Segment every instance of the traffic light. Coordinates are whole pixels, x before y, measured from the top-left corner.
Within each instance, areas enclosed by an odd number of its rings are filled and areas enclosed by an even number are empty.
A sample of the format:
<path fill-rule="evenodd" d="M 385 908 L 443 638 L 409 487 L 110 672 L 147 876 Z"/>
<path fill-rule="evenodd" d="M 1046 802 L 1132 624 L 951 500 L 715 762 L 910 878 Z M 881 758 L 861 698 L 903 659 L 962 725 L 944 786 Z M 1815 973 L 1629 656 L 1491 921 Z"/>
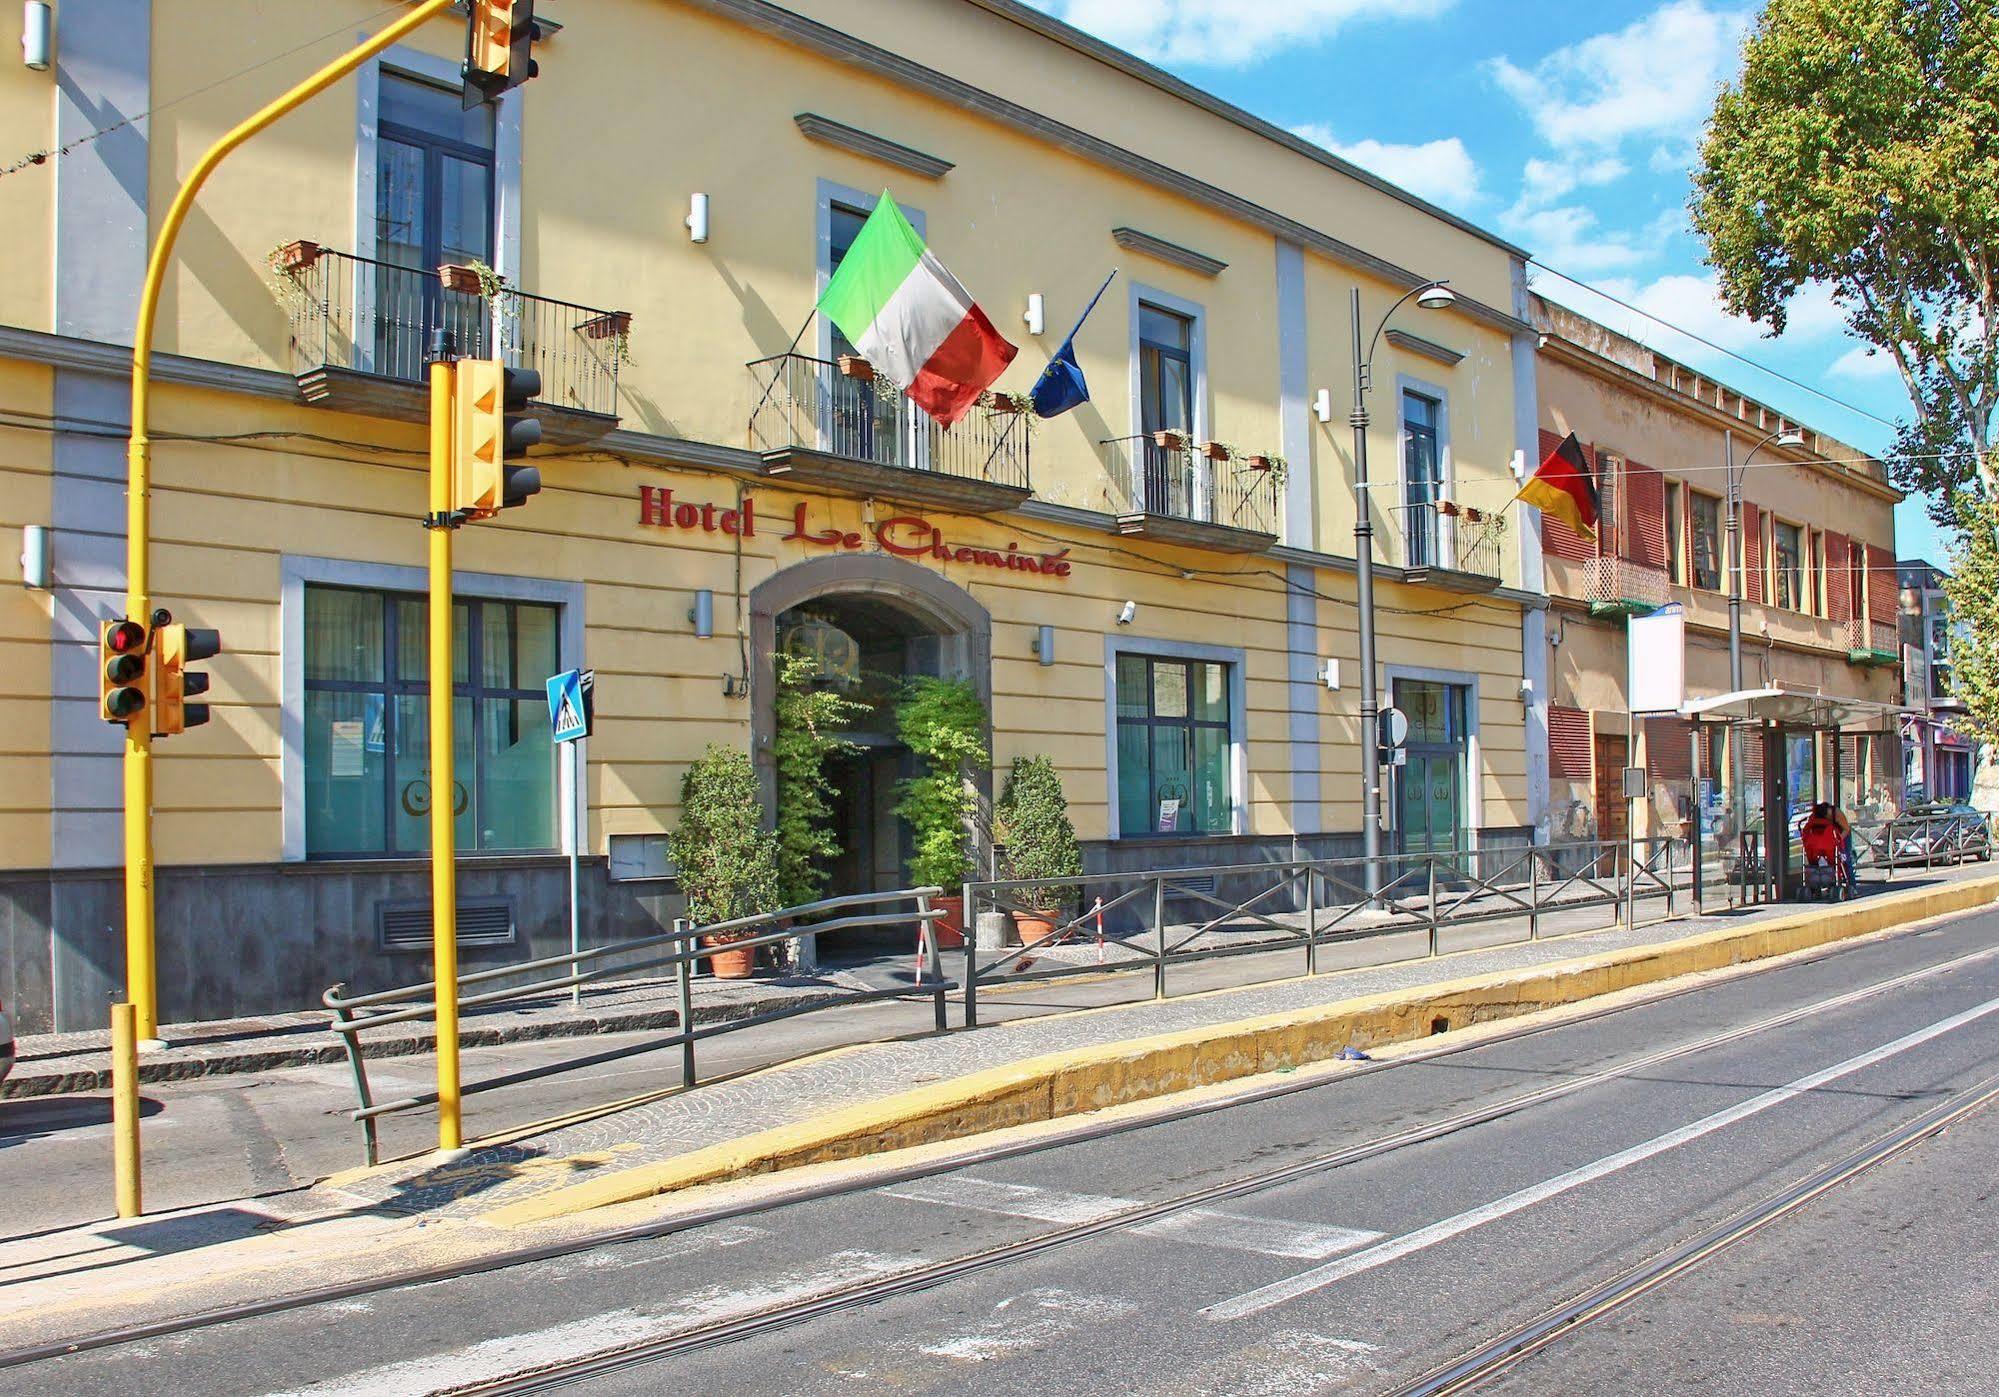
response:
<path fill-rule="evenodd" d="M 143 713 L 147 704 L 146 682 L 149 636 L 143 624 L 126 618 L 103 621 L 100 626 L 100 713 L 105 721 L 128 726 Z"/>
<path fill-rule="evenodd" d="M 211 658 L 222 650 L 219 631 L 169 623 L 160 625 L 155 632 L 156 664 L 155 670 L 154 735 L 173 735 L 210 721 L 209 704 L 186 702 L 189 697 L 207 694 L 210 684 L 210 675 L 186 668 L 190 663 Z"/>
<path fill-rule="evenodd" d="M 534 28 L 532 0 L 469 0 L 467 59 L 463 68 L 463 105 L 467 110 L 494 99 L 536 76 L 538 66 L 531 55 Z"/>
<path fill-rule="evenodd" d="M 522 415 L 541 390 L 540 374 L 535 370 L 511 368 L 498 361 L 466 359 L 453 362 L 452 409 L 453 511 L 466 519 L 488 519 L 503 508 L 518 506 L 540 490 L 539 470 L 532 466 L 513 463 L 542 437 L 539 420 Z"/>

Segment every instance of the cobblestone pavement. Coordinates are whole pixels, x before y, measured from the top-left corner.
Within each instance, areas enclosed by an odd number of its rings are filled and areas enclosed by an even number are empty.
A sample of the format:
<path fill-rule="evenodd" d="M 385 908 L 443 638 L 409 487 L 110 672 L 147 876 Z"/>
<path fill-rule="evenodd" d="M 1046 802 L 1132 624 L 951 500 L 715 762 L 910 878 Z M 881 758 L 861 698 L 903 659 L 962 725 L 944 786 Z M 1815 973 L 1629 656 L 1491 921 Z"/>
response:
<path fill-rule="evenodd" d="M 1526 968 L 1588 954 L 1671 940 L 1799 909 L 1780 905 L 1677 921 L 1562 935 L 1215 992 L 1132 1004 L 856 1046 L 680 1092 L 492 1147 L 442 1167 L 414 1160 L 404 1169 L 378 1172 L 327 1191 L 389 1213 L 469 1217 L 579 1180 L 595 1170 L 652 1163 L 933 1082 L 1047 1054 L 1329 1004 L 1336 1001 L 1478 974 Z M 1865 885 L 1862 892 L 1897 891 L 1989 871 L 1983 865 Z M 1487 934 L 1499 934 L 1505 924 L 1486 923 Z"/>

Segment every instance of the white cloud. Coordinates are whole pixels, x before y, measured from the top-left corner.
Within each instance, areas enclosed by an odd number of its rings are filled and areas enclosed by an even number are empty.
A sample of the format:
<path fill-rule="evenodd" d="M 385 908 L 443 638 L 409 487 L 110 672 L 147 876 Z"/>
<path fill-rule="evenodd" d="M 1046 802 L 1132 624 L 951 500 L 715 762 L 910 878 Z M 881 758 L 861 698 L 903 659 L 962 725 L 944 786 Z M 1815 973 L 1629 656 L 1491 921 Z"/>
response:
<path fill-rule="evenodd" d="M 1646 282 L 1614 277 L 1599 281 L 1599 291 L 1574 285 L 1556 275 L 1538 278 L 1534 289 L 1629 337 L 1655 347 L 1671 357 L 1699 362 L 1712 355 L 1683 331 L 1739 353 L 1769 342 L 1764 326 L 1728 314 L 1721 305 L 1715 275 L 1668 274 Z M 1843 332 L 1843 316 L 1826 289 L 1812 285 L 1794 298 L 1783 343 L 1820 342 Z M 1637 307 L 1637 311 L 1626 309 L 1617 300 Z"/>
<path fill-rule="evenodd" d="M 1674 0 L 1615 33 L 1600 34 L 1556 50 L 1526 69 L 1503 56 L 1490 61 L 1489 70 L 1499 87 L 1523 107 L 1543 137 L 1558 148 L 1612 147 L 1633 136 L 1684 137 L 1708 115 L 1718 86 L 1734 73 L 1749 17 L 1743 12 L 1710 8 L 1703 0 Z"/>
<path fill-rule="evenodd" d="M 1629 166 L 1612 155 L 1565 160 L 1529 159 L 1524 165 L 1519 200 L 1516 208 L 1523 213 L 1529 209 L 1549 205 L 1579 188 L 1602 186 L 1618 180 L 1629 172 Z"/>
<path fill-rule="evenodd" d="M 1066 22 L 1156 63 L 1233 67 L 1247 65 L 1290 45 L 1322 43 L 1349 22 L 1377 19 L 1425 19 L 1449 10 L 1455 0 L 1034 0 L 1041 7 Z"/>
<path fill-rule="evenodd" d="M 1899 372 L 1892 357 L 1886 353 L 1874 352 L 1864 345 L 1855 345 L 1831 364 L 1827 371 L 1828 375 L 1855 381 L 1900 381 Z"/>
<path fill-rule="evenodd" d="M 1397 144 L 1365 139 L 1347 145 L 1336 140 L 1328 127 L 1321 125 L 1294 127 L 1295 133 L 1428 201 L 1460 209 L 1475 203 L 1479 196 L 1480 168 L 1458 136 L 1416 144 Z"/>
<path fill-rule="evenodd" d="M 1525 192 L 1520 202 L 1500 215 L 1502 230 L 1531 250 L 1537 260 L 1571 275 L 1589 276 L 1635 269 L 1657 258 L 1682 222 L 1677 210 L 1663 213 L 1637 232 L 1604 229 L 1593 210 L 1574 204 L 1539 209 L 1530 206 Z"/>

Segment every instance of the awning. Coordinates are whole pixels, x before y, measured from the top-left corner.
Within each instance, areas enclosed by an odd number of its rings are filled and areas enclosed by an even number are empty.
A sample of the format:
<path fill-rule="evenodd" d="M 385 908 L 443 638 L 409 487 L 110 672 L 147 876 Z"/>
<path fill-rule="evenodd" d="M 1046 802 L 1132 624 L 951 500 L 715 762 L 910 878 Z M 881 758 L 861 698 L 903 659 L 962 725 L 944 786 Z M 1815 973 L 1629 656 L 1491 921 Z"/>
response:
<path fill-rule="evenodd" d="M 1680 709 L 1680 716 L 1698 722 L 1771 722 L 1839 731 L 1853 725 L 1867 730 L 1883 730 L 1894 719 L 1911 711 L 1899 705 L 1854 697 L 1844 697 L 1777 686 L 1687 700 Z"/>

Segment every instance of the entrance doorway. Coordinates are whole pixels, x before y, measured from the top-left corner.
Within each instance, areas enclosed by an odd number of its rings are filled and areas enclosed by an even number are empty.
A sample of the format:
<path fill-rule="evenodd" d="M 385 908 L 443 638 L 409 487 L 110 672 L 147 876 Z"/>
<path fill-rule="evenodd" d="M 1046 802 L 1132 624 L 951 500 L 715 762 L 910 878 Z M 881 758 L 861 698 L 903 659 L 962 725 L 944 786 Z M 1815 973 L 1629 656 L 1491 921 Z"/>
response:
<path fill-rule="evenodd" d="M 1623 771 L 1628 764 L 1628 744 L 1625 736 L 1599 733 L 1595 738 L 1595 791 L 1597 840 L 1612 844 L 1609 868 L 1622 873 L 1624 844 L 1629 828 L 1628 803 L 1622 792 Z"/>
<path fill-rule="evenodd" d="M 1460 854 L 1467 847 L 1467 759 L 1466 686 L 1438 682 L 1397 679 L 1393 687 L 1393 703 L 1408 717 L 1409 729 L 1404 748 L 1405 760 L 1396 777 L 1396 804 L 1402 851 L 1409 854 Z"/>

